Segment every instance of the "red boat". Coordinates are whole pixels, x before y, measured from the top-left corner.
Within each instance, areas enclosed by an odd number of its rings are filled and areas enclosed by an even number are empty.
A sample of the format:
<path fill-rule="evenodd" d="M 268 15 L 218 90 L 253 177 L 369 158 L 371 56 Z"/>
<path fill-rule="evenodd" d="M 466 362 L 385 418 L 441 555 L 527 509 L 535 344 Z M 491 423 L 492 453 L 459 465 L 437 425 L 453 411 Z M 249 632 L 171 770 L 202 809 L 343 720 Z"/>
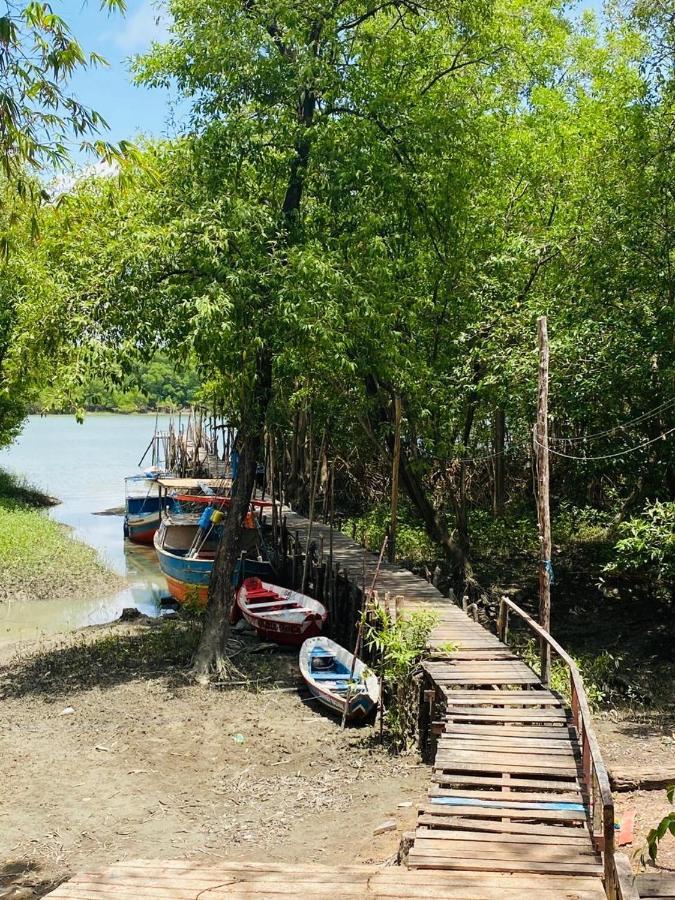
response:
<path fill-rule="evenodd" d="M 241 615 L 257 632 L 261 638 L 285 645 L 300 646 L 306 639 L 320 634 L 327 619 L 327 609 L 315 599 L 292 590 L 262 582 L 259 578 L 252 577 L 245 580 L 237 592 L 237 607 Z"/>

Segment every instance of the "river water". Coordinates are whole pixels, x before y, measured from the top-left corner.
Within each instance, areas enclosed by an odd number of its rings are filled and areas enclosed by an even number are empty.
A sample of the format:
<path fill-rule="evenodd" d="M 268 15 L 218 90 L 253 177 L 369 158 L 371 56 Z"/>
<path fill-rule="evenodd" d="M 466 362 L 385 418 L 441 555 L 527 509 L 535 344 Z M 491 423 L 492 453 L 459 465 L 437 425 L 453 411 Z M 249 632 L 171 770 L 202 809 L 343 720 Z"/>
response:
<path fill-rule="evenodd" d="M 42 635 L 53 634 L 88 625 L 105 623 L 117 618 L 124 607 L 134 606 L 146 614 L 158 615 L 159 599 L 167 594 L 166 584 L 159 570 L 153 549 L 137 546 L 123 540 L 123 516 L 95 514 L 124 504 L 124 477 L 140 472 L 138 463 L 155 430 L 155 416 L 146 415 L 91 414 L 80 426 L 72 416 L 29 416 L 20 436 L 11 446 L 0 451 L 0 467 L 25 477 L 32 484 L 62 501 L 46 514 L 71 527 L 76 537 L 95 548 L 106 565 L 127 579 L 128 587 L 118 593 L 89 600 L 39 601 L 0 604 L 0 643 L 35 639 Z M 168 428 L 169 416 L 159 416 L 158 428 Z"/>

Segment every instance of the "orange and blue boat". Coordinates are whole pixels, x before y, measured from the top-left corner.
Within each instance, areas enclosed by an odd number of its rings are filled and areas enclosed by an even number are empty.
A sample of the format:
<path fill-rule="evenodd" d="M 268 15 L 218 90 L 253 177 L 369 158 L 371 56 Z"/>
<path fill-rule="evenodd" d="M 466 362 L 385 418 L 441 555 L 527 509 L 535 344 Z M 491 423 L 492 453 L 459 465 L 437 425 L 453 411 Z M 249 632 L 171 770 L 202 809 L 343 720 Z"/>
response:
<path fill-rule="evenodd" d="M 208 597 L 208 589 L 216 553 L 229 503 L 229 498 L 216 496 L 200 498 L 178 496 L 179 502 L 209 501 L 201 514 L 163 512 L 160 526 L 154 538 L 154 544 L 160 568 L 166 579 L 170 595 L 180 604 L 191 603 L 204 607 Z M 243 532 L 240 550 L 242 555 L 234 574 L 235 585 L 240 584 L 244 577 L 255 576 L 270 579 L 274 577 L 274 568 L 272 563 L 262 558 L 263 550 L 254 517 L 251 513 L 247 518 Z"/>

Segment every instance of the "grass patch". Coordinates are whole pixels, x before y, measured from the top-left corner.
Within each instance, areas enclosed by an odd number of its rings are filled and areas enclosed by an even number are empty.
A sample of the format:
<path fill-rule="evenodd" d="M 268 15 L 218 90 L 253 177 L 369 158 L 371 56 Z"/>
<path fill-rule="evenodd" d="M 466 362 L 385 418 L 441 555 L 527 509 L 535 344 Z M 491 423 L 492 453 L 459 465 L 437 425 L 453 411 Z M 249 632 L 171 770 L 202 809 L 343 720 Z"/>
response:
<path fill-rule="evenodd" d="M 58 599 L 92 596 L 97 593 L 109 593 L 121 584 L 121 580 L 104 566 L 93 549 L 71 537 L 68 529 L 45 515 L 43 509 L 56 501 L 0 469 L 0 602 L 11 600 Z"/>
<path fill-rule="evenodd" d="M 11 507 L 16 505 L 38 509 L 57 505 L 59 501 L 31 485 L 23 479 L 0 468 L 0 506 Z"/>

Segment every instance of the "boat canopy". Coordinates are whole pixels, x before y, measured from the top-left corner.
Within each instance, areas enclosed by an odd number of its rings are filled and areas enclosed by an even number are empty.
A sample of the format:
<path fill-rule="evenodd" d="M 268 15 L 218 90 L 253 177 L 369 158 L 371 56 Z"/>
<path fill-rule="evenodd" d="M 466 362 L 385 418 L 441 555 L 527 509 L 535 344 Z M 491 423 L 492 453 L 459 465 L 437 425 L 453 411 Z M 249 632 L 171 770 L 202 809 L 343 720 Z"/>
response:
<path fill-rule="evenodd" d="M 212 489 L 216 489 L 231 486 L 231 478 L 184 478 L 162 477 L 157 480 L 161 486 L 168 490 L 174 490 L 183 491 L 196 490 L 204 487 Z"/>

